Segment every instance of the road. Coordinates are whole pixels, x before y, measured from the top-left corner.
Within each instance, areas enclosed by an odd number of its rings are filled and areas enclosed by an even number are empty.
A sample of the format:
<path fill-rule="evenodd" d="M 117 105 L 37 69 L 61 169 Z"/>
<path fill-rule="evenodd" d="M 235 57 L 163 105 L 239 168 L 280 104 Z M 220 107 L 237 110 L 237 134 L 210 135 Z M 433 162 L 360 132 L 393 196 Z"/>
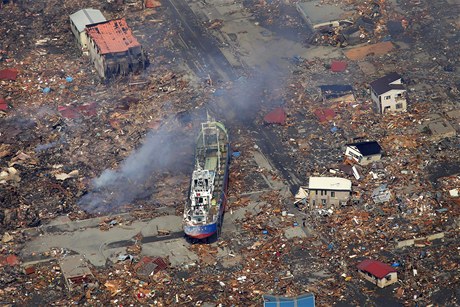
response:
<path fill-rule="evenodd" d="M 235 80 L 237 77 L 230 64 L 218 47 L 218 42 L 204 30 L 199 19 L 195 14 L 183 0 L 168 0 L 164 2 L 176 20 L 177 26 L 179 30 L 175 42 L 180 48 L 183 58 L 191 69 L 201 78 L 208 78 L 208 75 L 215 82 L 220 80 L 222 82 Z"/>

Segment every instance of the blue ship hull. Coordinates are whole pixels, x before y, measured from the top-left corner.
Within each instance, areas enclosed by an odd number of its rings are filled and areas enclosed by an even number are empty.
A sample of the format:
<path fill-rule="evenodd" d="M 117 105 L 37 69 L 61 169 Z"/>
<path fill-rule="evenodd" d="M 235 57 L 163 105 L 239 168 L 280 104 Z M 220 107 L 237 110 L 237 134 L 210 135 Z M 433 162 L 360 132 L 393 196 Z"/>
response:
<path fill-rule="evenodd" d="M 228 185 L 229 167 L 231 155 L 230 145 L 227 143 L 227 154 L 226 161 L 227 161 L 224 174 L 224 179 L 218 203 L 220 206 L 219 214 L 217 219 L 215 222 L 204 225 L 184 225 L 184 232 L 186 236 L 197 239 L 204 239 L 209 237 L 217 233 L 219 234 L 221 226 L 222 226 L 223 218 L 227 201 L 227 197 L 226 196 Z"/>

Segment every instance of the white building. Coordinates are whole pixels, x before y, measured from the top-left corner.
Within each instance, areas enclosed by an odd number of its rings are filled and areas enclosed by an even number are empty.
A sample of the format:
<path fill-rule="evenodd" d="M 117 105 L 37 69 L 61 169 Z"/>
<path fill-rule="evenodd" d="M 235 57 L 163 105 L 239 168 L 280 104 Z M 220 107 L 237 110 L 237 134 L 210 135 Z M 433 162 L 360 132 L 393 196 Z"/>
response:
<path fill-rule="evenodd" d="M 328 208 L 332 206 L 336 207 L 340 205 L 346 205 L 350 197 L 351 193 L 351 186 L 352 184 L 350 180 L 344 178 L 334 177 L 310 177 L 308 189 L 309 189 L 309 203 L 311 208 Z"/>
<path fill-rule="evenodd" d="M 405 95 L 406 91 L 402 83 L 402 79 L 400 75 L 396 73 L 391 73 L 370 83 L 371 93 L 371 97 L 377 107 L 378 113 L 384 114 L 390 112 L 401 112 L 407 110 L 407 103 Z"/>
<path fill-rule="evenodd" d="M 87 35 L 85 31 L 86 26 L 89 25 L 106 21 L 106 19 L 99 10 L 95 9 L 87 8 L 89 9 L 83 9 L 76 12 L 70 16 L 70 22 L 71 30 L 75 36 L 79 45 L 84 55 L 88 55 L 88 39 Z"/>

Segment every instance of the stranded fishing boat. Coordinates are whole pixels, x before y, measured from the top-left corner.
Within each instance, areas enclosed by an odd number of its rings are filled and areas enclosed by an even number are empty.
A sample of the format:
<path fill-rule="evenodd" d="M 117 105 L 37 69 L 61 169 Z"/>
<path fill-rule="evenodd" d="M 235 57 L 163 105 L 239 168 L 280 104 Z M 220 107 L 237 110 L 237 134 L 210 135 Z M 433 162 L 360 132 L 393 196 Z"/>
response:
<path fill-rule="evenodd" d="M 183 225 L 186 236 L 197 239 L 203 239 L 220 234 L 226 202 L 226 195 L 228 183 L 228 177 L 230 157 L 230 149 L 227 132 L 223 124 L 210 119 L 208 115 L 207 122 L 201 124 L 201 130 L 197 140 L 195 156 L 196 161 L 191 181 L 189 199 L 185 205 Z"/>

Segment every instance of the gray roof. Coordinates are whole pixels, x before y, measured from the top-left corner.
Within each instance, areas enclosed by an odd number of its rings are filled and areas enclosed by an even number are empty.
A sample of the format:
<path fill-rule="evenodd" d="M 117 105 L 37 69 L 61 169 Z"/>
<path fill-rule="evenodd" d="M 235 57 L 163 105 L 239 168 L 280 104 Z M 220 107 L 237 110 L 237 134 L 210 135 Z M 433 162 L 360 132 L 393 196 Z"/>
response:
<path fill-rule="evenodd" d="M 401 79 L 401 76 L 397 73 L 393 72 L 370 83 L 371 88 L 373 89 L 376 94 L 380 96 L 381 95 L 391 90 L 397 89 L 400 90 L 404 90 L 404 86 L 401 84 L 389 84 L 391 83 L 400 79 Z"/>
<path fill-rule="evenodd" d="M 75 13 L 70 15 L 70 18 L 75 25 L 78 31 L 80 32 L 84 31 L 85 27 L 88 25 L 92 24 L 106 21 L 106 19 L 103 15 L 100 10 L 88 8 L 89 9 L 84 9 L 80 10 Z"/>

